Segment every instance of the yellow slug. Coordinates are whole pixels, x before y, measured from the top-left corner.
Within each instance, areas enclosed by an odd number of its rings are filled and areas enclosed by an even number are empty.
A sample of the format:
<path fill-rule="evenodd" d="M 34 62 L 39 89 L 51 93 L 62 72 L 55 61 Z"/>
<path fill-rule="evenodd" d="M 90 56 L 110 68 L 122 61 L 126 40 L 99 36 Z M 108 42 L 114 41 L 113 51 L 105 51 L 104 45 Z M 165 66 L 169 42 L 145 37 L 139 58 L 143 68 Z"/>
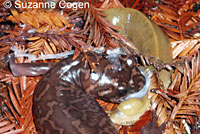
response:
<path fill-rule="evenodd" d="M 132 98 L 125 101 L 119 104 L 117 108 L 113 111 L 111 112 L 110 117 L 113 123 L 119 124 L 122 125 L 131 125 L 137 121 L 138 119 L 139 121 L 140 116 L 144 114 L 148 109 L 149 111 L 150 105 L 150 101 L 147 96 L 146 94 L 144 97 L 140 98 Z"/>

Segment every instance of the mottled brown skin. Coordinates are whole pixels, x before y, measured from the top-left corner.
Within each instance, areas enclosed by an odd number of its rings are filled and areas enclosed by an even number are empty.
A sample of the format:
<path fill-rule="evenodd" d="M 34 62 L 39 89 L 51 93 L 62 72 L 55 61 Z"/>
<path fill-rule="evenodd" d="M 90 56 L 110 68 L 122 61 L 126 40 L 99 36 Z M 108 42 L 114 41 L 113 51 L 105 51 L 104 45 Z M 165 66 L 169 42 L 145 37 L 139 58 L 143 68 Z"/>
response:
<path fill-rule="evenodd" d="M 61 61 L 51 68 L 44 76 L 38 84 L 34 94 L 33 113 L 37 130 L 41 134 L 117 134 L 118 132 L 109 118 L 97 102 L 95 98 L 103 99 L 103 100 L 111 102 L 118 103 L 126 97 L 131 93 L 136 92 L 143 87 L 145 83 L 145 79 L 138 69 L 135 65 L 135 60 L 133 56 L 128 55 L 119 55 L 114 57 L 110 57 L 106 54 L 86 53 L 88 58 L 87 61 L 82 54 L 76 60 L 72 60 L 72 56 Z M 95 67 L 91 69 L 91 64 L 88 63 L 88 60 L 92 63 Z"/>
<path fill-rule="evenodd" d="M 33 111 L 36 127 L 39 134 L 117 134 L 118 132 L 114 127 L 112 123 L 103 110 L 98 104 L 95 99 L 95 98 L 87 94 L 74 85 L 64 81 L 56 80 L 57 76 L 50 75 L 49 77 L 45 76 L 43 80 L 41 80 L 35 93 L 34 100 Z M 53 80 L 44 80 L 49 78 Z M 59 86 L 56 85 L 59 84 Z"/>

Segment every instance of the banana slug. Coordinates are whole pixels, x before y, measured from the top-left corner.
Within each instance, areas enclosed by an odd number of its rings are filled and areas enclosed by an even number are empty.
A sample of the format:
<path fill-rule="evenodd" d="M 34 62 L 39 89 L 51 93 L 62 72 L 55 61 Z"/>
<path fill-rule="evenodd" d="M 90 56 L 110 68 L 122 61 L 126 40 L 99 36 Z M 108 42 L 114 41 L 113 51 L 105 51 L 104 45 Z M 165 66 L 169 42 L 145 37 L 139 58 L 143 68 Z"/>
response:
<path fill-rule="evenodd" d="M 132 97 L 138 97 L 133 94 L 138 94 L 140 98 L 146 95 L 149 86 L 144 74 L 136 65 L 136 61 L 134 56 L 115 52 L 111 54 L 107 53 L 85 52 L 88 58 L 86 61 L 85 55 L 81 54 L 76 60 L 72 59 L 73 55 L 69 55 L 69 57 L 62 60 L 54 65 L 44 64 L 46 63 L 40 64 L 28 63 L 18 64 L 14 63 L 13 59 L 10 60 L 10 67 L 12 72 L 15 72 L 15 75 L 25 74 L 25 72 L 32 75 L 37 75 L 37 71 L 39 71 L 39 75 L 45 73 L 43 77 L 39 82 L 35 90 L 33 100 L 33 114 L 36 127 L 39 134 L 118 134 L 118 132 L 109 118 L 102 108 L 100 107 L 95 98 L 98 98 L 110 102 L 119 103 Z M 34 73 L 27 72 L 26 69 Z M 90 67 L 92 63 L 93 67 Z"/>
<path fill-rule="evenodd" d="M 132 43 L 139 51 L 148 56 L 151 56 L 155 58 L 155 59 L 159 59 L 167 63 L 172 63 L 172 49 L 168 38 L 158 25 L 157 25 L 138 10 L 130 8 L 112 8 L 105 11 L 106 17 L 107 20 L 112 24 L 121 28 L 121 30 L 119 30 L 119 33 L 124 34 Z"/>
<path fill-rule="evenodd" d="M 113 123 L 126 126 L 127 125 L 132 125 L 137 121 L 139 120 L 140 116 L 142 116 L 148 109 L 149 111 L 150 105 L 150 101 L 147 97 L 147 95 L 139 99 L 137 98 L 132 98 L 125 101 L 119 104 L 116 109 L 111 112 L 110 117 Z"/>

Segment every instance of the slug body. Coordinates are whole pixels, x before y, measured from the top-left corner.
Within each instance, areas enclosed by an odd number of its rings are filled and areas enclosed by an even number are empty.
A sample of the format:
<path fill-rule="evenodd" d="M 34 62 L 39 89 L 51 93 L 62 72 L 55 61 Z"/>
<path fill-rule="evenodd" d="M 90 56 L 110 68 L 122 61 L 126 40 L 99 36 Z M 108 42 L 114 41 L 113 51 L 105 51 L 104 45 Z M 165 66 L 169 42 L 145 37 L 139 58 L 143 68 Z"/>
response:
<path fill-rule="evenodd" d="M 41 134 L 116 134 L 118 133 L 113 124 L 107 115 L 97 102 L 95 98 L 98 98 L 110 102 L 119 103 L 127 98 L 130 94 L 132 95 L 142 89 L 146 81 L 144 76 L 136 66 L 134 56 L 122 54 L 102 54 L 91 52 L 86 54 L 86 56 L 82 54 L 75 60 L 72 59 L 72 55 L 56 64 L 47 72 L 37 85 L 34 95 L 33 104 L 33 113 L 37 131 Z M 12 68 L 16 68 L 14 64 Z"/>
<path fill-rule="evenodd" d="M 109 21 L 112 24 L 121 28 L 122 29 L 118 32 L 126 36 L 128 40 L 132 42 L 132 46 L 133 45 L 142 53 L 148 56 L 152 56 L 155 60 L 158 59 L 166 63 L 172 63 L 172 49 L 168 38 L 158 25 L 157 25 L 142 13 L 136 9 L 128 8 L 111 8 L 105 11 L 106 17 Z"/>
<path fill-rule="evenodd" d="M 111 111 L 110 118 L 111 119 L 113 123 L 121 125 L 128 125 L 126 126 L 132 125 L 137 121 L 138 121 L 143 114 L 148 110 L 149 110 L 150 106 L 150 101 L 147 97 L 147 95 L 141 98 L 140 99 L 136 98 L 129 99 L 119 104 L 115 110 Z"/>

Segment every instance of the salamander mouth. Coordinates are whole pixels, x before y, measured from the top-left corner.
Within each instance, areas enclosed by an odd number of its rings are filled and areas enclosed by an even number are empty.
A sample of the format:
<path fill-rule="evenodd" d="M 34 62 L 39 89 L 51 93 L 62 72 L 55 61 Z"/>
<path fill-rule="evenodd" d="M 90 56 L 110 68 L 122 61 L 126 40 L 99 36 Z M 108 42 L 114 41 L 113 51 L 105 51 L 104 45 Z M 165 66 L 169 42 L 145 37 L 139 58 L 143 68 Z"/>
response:
<path fill-rule="evenodd" d="M 138 68 L 140 72 L 145 78 L 145 84 L 142 89 L 137 92 L 131 93 L 124 98 L 120 100 L 122 102 L 132 98 L 140 98 L 144 97 L 147 93 L 151 85 L 151 78 L 153 74 L 153 73 L 149 68 L 143 69 L 142 69 L 138 67 Z"/>

